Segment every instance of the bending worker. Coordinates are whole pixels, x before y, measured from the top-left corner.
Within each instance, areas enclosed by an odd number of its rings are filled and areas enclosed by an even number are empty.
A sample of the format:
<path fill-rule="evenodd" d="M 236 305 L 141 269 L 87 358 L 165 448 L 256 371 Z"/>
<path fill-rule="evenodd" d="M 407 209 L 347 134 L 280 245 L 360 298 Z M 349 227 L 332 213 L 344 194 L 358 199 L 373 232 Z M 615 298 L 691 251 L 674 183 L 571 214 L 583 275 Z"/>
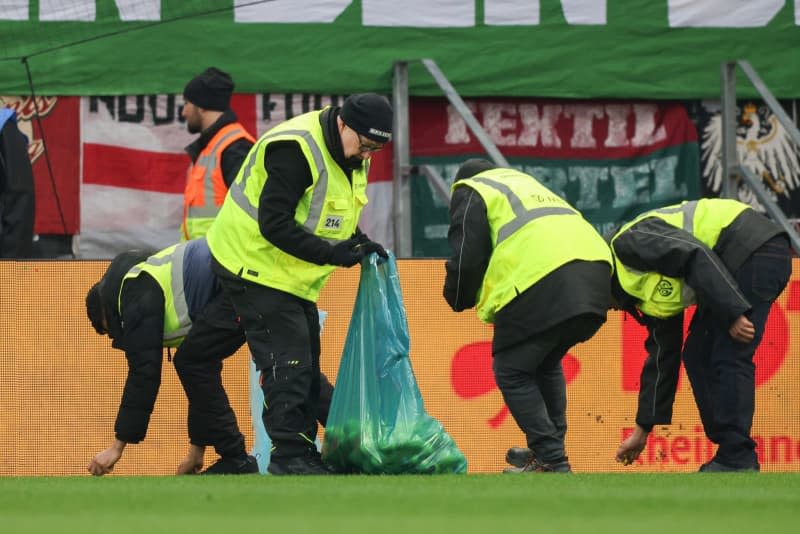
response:
<path fill-rule="evenodd" d="M 494 326 L 492 348 L 494 377 L 508 408 L 527 440 L 528 448 L 511 448 L 505 459 L 515 467 L 504 470 L 509 473 L 544 472 L 572 472 L 565 452 L 566 416 L 566 383 L 561 360 L 571 347 L 592 337 L 605 321 L 609 304 L 610 252 L 604 240 L 578 211 L 531 176 L 513 169 L 499 168 L 484 159 L 465 161 L 455 176 L 450 207 L 450 226 L 448 236 L 452 253 L 446 264 L 444 297 L 455 312 L 475 306 L 479 319 Z"/>
<path fill-rule="evenodd" d="M 204 238 L 172 246 L 151 256 L 138 252 L 121 253 L 112 261 L 102 279 L 89 290 L 86 299 L 87 314 L 97 333 L 111 337 L 113 347 L 124 351 L 128 364 L 128 373 L 115 424 L 115 439 L 111 446 L 95 455 L 87 468 L 93 475 L 101 475 L 111 472 L 128 443 L 137 443 L 144 439 L 160 384 L 163 354 L 163 347 L 177 347 L 173 361 L 189 402 L 188 427 L 191 446 L 188 453 L 177 469 L 177 474 L 198 473 L 203 465 L 205 446 L 213 445 L 221 458 L 204 472 L 210 474 L 242 474 L 259 472 L 256 460 L 245 453 L 245 440 L 239 428 L 221 381 L 222 360 L 231 355 L 244 343 L 244 334 L 228 301 L 218 289 L 216 278 L 209 266 L 209 251 Z"/>
<path fill-rule="evenodd" d="M 776 224 L 741 202 L 725 199 L 702 199 L 646 212 L 621 228 L 610 240 L 616 267 L 611 289 L 616 305 L 630 313 L 649 330 L 645 344 L 648 354 L 641 375 L 638 407 L 634 432 L 618 446 L 617 461 L 628 464 L 638 458 L 654 424 L 670 424 L 680 365 L 682 358 L 707 437 L 718 446 L 715 456 L 700 467 L 700 471 L 758 471 L 760 467 L 750 433 L 754 414 L 755 386 L 754 354 L 761 340 L 771 306 L 787 284 L 792 269 L 788 237 Z M 695 303 L 697 307 L 691 322 L 687 339 L 683 344 L 683 317 L 685 307 Z"/>

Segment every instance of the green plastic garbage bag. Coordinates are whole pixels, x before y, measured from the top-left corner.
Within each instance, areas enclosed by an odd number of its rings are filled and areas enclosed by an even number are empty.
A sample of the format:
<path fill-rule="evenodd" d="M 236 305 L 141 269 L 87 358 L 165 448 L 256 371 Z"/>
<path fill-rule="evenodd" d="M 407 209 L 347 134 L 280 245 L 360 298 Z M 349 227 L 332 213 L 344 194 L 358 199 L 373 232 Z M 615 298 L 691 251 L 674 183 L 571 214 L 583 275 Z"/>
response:
<path fill-rule="evenodd" d="M 466 458 L 438 421 L 426 413 L 409 357 L 409 342 L 408 327 L 394 254 L 389 251 L 389 259 L 384 261 L 373 253 L 363 260 L 359 289 L 340 364 L 324 437 L 322 452 L 323 459 L 338 472 L 379 474 L 432 473 L 465 473 L 467 468 Z"/>

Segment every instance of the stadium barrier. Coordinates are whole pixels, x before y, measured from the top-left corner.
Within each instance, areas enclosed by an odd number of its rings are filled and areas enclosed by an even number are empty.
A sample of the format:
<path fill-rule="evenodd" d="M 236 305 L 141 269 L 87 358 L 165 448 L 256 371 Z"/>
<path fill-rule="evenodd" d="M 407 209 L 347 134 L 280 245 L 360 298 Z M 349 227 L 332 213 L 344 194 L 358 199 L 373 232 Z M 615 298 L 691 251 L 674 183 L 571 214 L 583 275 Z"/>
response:
<path fill-rule="evenodd" d="M 84 299 L 87 289 L 103 275 L 107 261 L 0 262 L 0 476 L 54 475 L 83 475 L 92 456 L 112 443 L 114 420 L 126 374 L 124 354 L 111 348 L 108 338 L 97 336 L 85 315 Z M 441 296 L 444 271 L 442 260 L 400 260 L 399 269 L 410 330 L 412 362 L 428 413 L 439 419 L 468 458 L 470 473 L 499 472 L 507 446 L 524 445 L 524 439 L 504 405 L 491 373 L 491 327 L 478 321 L 474 312 L 452 313 Z M 575 471 L 693 471 L 714 452 L 704 436 L 688 382 L 682 373 L 671 426 L 657 428 L 639 463 L 625 469 L 613 460 L 616 446 L 634 424 L 639 372 L 643 358 L 644 330 L 629 317 L 614 311 L 596 337 L 574 348 L 563 362 L 568 384 L 568 416 L 567 451 Z M 792 280 L 772 310 L 762 344 L 756 356 L 758 385 L 753 435 L 757 438 L 763 471 L 800 471 L 800 385 L 800 260 L 795 259 Z M 186 401 L 172 364 L 164 360 L 161 387 L 147 436 L 141 444 L 129 446 L 114 473 L 164 475 L 171 474 L 187 450 Z M 358 285 L 359 269 L 339 269 L 333 274 L 318 303 L 328 314 L 322 339 L 322 368 L 334 381 Z M 224 381 L 249 448 L 253 443 L 253 431 L 249 412 L 247 351 L 245 347 L 225 362 Z M 213 450 L 207 451 L 206 465 L 214 460 Z"/>

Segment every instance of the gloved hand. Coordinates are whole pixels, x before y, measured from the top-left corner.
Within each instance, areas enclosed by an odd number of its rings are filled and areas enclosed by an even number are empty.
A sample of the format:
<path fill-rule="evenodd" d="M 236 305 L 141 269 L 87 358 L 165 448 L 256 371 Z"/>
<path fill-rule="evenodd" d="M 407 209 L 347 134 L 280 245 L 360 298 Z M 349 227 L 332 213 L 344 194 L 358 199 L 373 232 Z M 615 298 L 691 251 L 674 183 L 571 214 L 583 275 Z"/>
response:
<path fill-rule="evenodd" d="M 360 243 L 359 247 L 365 256 L 370 254 L 374 252 L 379 256 L 385 260 L 388 259 L 388 254 L 382 245 L 376 242 L 369 240 Z"/>
<path fill-rule="evenodd" d="M 330 257 L 328 263 L 334 265 L 350 267 L 360 262 L 364 255 L 363 246 L 359 246 L 359 238 L 353 237 L 349 239 L 338 243 L 332 247 Z"/>

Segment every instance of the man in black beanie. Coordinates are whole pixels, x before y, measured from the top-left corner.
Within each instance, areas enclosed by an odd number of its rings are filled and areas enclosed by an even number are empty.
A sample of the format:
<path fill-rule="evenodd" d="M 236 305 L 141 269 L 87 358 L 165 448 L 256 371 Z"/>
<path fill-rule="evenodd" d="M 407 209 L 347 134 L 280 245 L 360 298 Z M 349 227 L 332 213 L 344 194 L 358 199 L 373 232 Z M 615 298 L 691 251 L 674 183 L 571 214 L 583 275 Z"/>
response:
<path fill-rule="evenodd" d="M 181 116 L 186 120 L 188 132 L 201 134 L 196 140 L 185 148 L 191 159 L 185 191 L 183 220 L 181 228 L 181 239 L 186 240 L 201 237 L 205 234 L 219 209 L 231 183 L 235 178 L 243 161 L 256 139 L 239 123 L 230 105 L 234 84 L 229 74 L 211 66 L 188 82 L 183 93 L 185 101 Z"/>
<path fill-rule="evenodd" d="M 373 252 L 384 258 L 389 257 L 381 245 L 372 241 L 357 227 L 362 209 L 366 205 L 367 174 L 370 156 L 392 139 L 393 108 L 385 97 L 373 93 L 350 95 L 341 107 L 331 107 L 299 115 L 267 131 L 252 148 L 207 236 L 214 269 L 241 320 L 253 358 L 259 372 L 265 399 L 263 419 L 273 446 L 268 472 L 275 475 L 322 475 L 330 474 L 314 445 L 317 429 L 316 415 L 319 398 L 320 332 L 316 302 L 328 278 L 337 266 L 351 267 Z"/>

